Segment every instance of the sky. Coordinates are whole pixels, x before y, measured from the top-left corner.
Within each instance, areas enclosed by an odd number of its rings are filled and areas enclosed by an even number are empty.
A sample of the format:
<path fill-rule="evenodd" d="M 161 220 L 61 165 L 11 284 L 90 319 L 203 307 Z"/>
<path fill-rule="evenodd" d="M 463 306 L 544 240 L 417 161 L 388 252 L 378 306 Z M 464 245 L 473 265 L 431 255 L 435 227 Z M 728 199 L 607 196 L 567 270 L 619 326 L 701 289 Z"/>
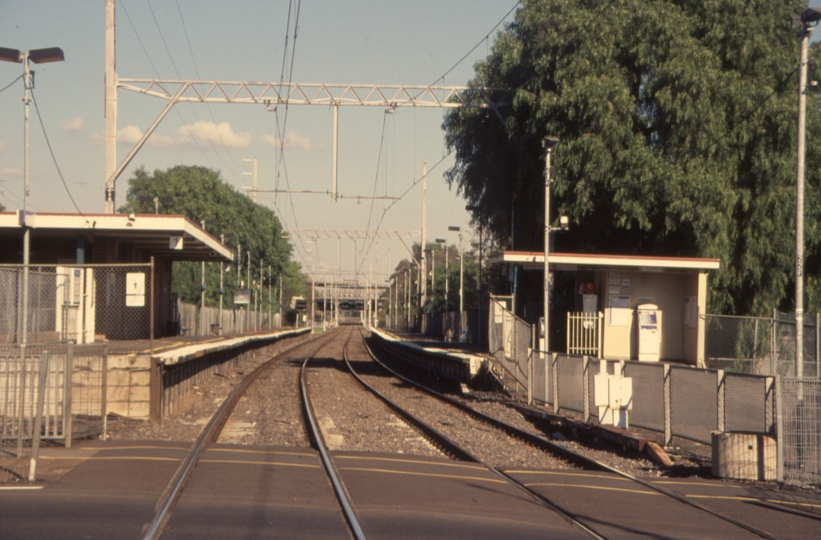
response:
<path fill-rule="evenodd" d="M 487 56 L 501 20 L 511 21 L 514 0 L 331 1 L 327 0 L 117 0 L 116 5 L 117 77 L 204 80 L 351 84 L 464 85 L 473 77 L 473 64 Z M 0 0 L 0 47 L 27 50 L 58 46 L 64 50 L 65 62 L 31 65 L 35 73 L 34 102 L 30 108 L 30 211 L 100 213 L 104 212 L 104 106 L 105 0 Z M 259 194 L 259 203 L 274 209 L 288 230 L 347 230 L 414 231 L 418 235 L 404 240 L 408 247 L 420 238 L 422 197 L 421 181 L 423 161 L 428 161 L 427 216 L 428 238 L 459 242 L 448 226 L 462 226 L 466 242 L 473 238 L 464 201 L 442 176 L 454 161 L 447 153 L 442 128 L 445 109 L 401 108 L 388 115 L 382 107 L 339 107 L 338 190 L 344 197 L 335 203 L 326 194 Z M 130 177 L 139 166 L 151 172 L 179 165 L 199 165 L 219 170 L 224 180 L 240 190 L 252 184 L 252 158 L 258 158 L 259 189 L 330 190 L 332 167 L 332 110 L 322 106 L 293 106 L 270 113 L 262 104 L 176 104 L 116 182 L 117 206 L 124 203 Z M 23 89 L 21 64 L 0 62 L 0 175 L 0 201 L 9 211 L 23 207 Z M 163 100 L 120 89 L 118 93 L 118 163 L 167 105 Z M 410 255 L 401 241 L 380 240 L 378 244 L 342 241 L 342 271 L 374 272 L 373 280 L 381 283 L 400 260 Z M 314 262 L 310 243 L 295 240 L 295 257 L 306 268 L 337 270 L 338 240 L 318 240 Z M 395 200 L 355 200 L 374 195 L 402 198 Z"/>

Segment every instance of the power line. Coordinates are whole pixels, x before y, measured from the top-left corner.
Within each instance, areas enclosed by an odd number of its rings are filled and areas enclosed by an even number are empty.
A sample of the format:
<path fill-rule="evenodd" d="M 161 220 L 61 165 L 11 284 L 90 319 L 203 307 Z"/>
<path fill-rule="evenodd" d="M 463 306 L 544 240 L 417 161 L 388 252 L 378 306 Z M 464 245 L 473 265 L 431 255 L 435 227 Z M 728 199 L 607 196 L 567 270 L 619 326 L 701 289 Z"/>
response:
<path fill-rule="evenodd" d="M 157 19 L 154 11 L 149 0 L 145 0 L 148 7 L 168 57 L 171 62 L 174 71 L 178 79 L 182 78 L 174 60 Z M 209 136 L 206 140 L 214 152 L 226 168 L 231 169 L 225 161 L 217 150 Z M 198 122 L 202 122 L 195 108 L 192 103 L 191 109 Z M 182 116 L 178 109 L 178 114 L 185 124 L 188 123 Z M 217 128 L 217 133 L 222 143 L 222 137 Z M 237 179 L 241 178 L 232 170 L 232 172 Z M 223 149 L 227 151 L 223 142 Z M 192 137 L 192 139 L 196 141 L 196 137 Z M 190 49 L 190 41 L 189 43 L 189 51 Z M 185 30 L 184 22 L 183 27 Z M 214 122 L 216 128 L 216 122 Z M 180 16 L 182 16 L 180 11 Z M 187 31 L 186 38 L 187 40 Z"/>
<path fill-rule="evenodd" d="M 56 169 L 66 191 L 71 201 L 78 213 L 84 218 L 85 217 L 73 197 L 61 171 L 48 137 L 37 103 L 34 93 L 34 89 L 30 87 L 30 90 L 35 109 L 44 137 L 49 151 Z"/>
<path fill-rule="evenodd" d="M 400 195 L 385 208 L 379 220 L 374 229 L 374 231 L 378 231 L 385 216 L 388 210 L 412 190 L 424 177 L 424 175 L 418 178 Z M 454 152 L 451 150 L 437 162 L 429 168 L 427 172 L 429 173 L 436 169 L 440 165 Z M 367 250 L 365 253 L 366 258 L 376 237 L 372 238 Z M 363 260 L 360 264 L 360 269 L 362 264 L 364 264 L 364 257 Z"/>
<path fill-rule="evenodd" d="M 130 25 L 145 55 L 155 74 L 158 78 L 160 77 L 159 72 L 145 46 L 136 27 L 133 22 L 123 2 L 121 0 L 120 6 L 123 10 Z M 197 137 L 191 137 L 194 143 L 203 155 L 213 170 L 216 168 L 213 162 L 200 145 L 196 138 Z M 174 108 L 175 112 L 183 123 L 183 124 L 187 124 L 180 111 L 178 108 Z M 238 178 L 239 178 L 235 173 L 231 172 Z"/>
<path fill-rule="evenodd" d="M 184 35 L 195 71 L 199 80 L 203 79 L 200 75 L 189 38 L 181 9 L 178 0 L 175 0 L 181 23 Z M 221 146 L 237 167 L 241 168 L 241 166 L 227 149 L 227 147 L 220 131 L 217 128 L 217 134 L 220 140 Z M 217 123 L 213 114 L 213 111 L 210 104 L 206 103 L 206 106 L 212 121 L 216 125 Z"/>
<path fill-rule="evenodd" d="M 23 78 L 23 75 L 20 75 L 10 83 L 1 89 L 0 88 L 0 93 L 1 93 L 12 86 L 15 83 L 22 78 Z"/>
<path fill-rule="evenodd" d="M 450 73 L 482 44 L 482 43 L 487 41 L 492 33 L 500 26 L 521 3 L 521 0 L 518 0 L 513 6 L 485 36 L 459 60 L 441 76 L 434 81 L 430 86 L 434 86 L 438 81 L 443 79 Z"/>

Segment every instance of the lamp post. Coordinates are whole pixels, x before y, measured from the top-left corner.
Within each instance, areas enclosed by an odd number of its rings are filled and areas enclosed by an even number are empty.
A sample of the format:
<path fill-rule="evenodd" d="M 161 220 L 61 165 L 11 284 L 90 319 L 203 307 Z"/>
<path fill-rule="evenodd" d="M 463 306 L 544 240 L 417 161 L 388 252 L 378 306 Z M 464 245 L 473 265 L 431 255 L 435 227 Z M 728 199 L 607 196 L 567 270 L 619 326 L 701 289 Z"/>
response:
<path fill-rule="evenodd" d="M 24 105 L 24 192 L 23 209 L 20 225 L 24 228 L 23 249 L 23 293 L 22 318 L 23 322 L 20 335 L 21 346 L 25 347 L 27 340 L 28 296 L 28 285 L 30 254 L 30 229 L 28 221 L 28 206 L 30 191 L 29 172 L 29 105 L 31 101 L 31 91 L 33 87 L 33 79 L 29 64 L 30 61 L 36 64 L 64 61 L 64 54 L 61 48 L 57 47 L 30 50 L 26 52 L 0 47 L 0 60 L 15 63 L 22 63 L 23 67 L 24 93 L 23 99 Z"/>
<path fill-rule="evenodd" d="M 458 234 L 459 240 L 459 249 L 460 271 L 459 305 L 460 333 L 461 331 L 461 325 L 463 309 L 463 263 L 462 242 L 463 236 L 462 238 L 461 230 L 459 226 L 449 226 L 448 231 L 460 233 Z"/>
<path fill-rule="evenodd" d="M 551 175 L 550 159 L 552 150 L 559 141 L 557 138 L 547 137 L 542 141 L 542 146 L 545 151 L 545 200 L 544 223 L 544 298 L 543 302 L 544 316 L 544 344 L 541 351 L 549 351 L 549 306 L 550 286 L 549 263 L 550 239 L 550 187 L 552 182 Z"/>
<path fill-rule="evenodd" d="M 445 252 L 446 271 L 445 274 L 445 297 L 444 308 L 446 314 L 448 311 L 448 299 L 449 295 L 448 278 L 448 270 L 449 266 L 448 261 L 446 240 L 442 238 L 435 239 L 436 243 L 444 246 Z"/>
<path fill-rule="evenodd" d="M 481 209 L 478 205 L 470 205 L 465 207 L 466 210 L 479 213 L 479 261 L 477 283 L 478 304 L 477 323 L 477 343 L 481 346 L 482 341 L 481 336 L 482 325 L 481 322 L 482 298 L 482 288 L 481 284 L 482 276 L 482 252 L 483 240 L 482 236 L 483 228 Z"/>
<path fill-rule="evenodd" d="M 795 314 L 796 336 L 795 360 L 796 378 L 803 378 L 803 342 L 804 278 L 803 269 L 804 235 L 804 186 L 805 164 L 805 129 L 808 49 L 809 37 L 814 27 L 821 18 L 821 8 L 808 8 L 799 16 L 793 18 L 792 26 L 801 29 L 798 36 L 801 40 L 800 49 L 797 137 L 796 201 L 795 272 Z"/>
<path fill-rule="evenodd" d="M 0 60 L 23 64 L 24 94 L 23 98 L 24 106 L 24 207 L 20 218 L 20 224 L 23 228 L 23 287 L 21 312 L 22 320 L 22 325 L 19 336 L 20 344 L 21 366 L 25 358 L 27 341 L 28 311 L 28 292 L 30 253 L 30 229 L 28 221 L 29 181 L 29 104 L 31 100 L 32 78 L 29 62 L 40 63 L 64 61 L 64 52 L 58 47 L 43 49 L 36 49 L 24 52 L 14 49 L 0 48 Z M 36 455 L 31 458 L 29 480 L 35 480 Z M 23 448 L 22 444 L 23 438 L 18 436 L 17 456 L 22 457 Z M 22 426 L 22 407 L 18 421 Z"/>

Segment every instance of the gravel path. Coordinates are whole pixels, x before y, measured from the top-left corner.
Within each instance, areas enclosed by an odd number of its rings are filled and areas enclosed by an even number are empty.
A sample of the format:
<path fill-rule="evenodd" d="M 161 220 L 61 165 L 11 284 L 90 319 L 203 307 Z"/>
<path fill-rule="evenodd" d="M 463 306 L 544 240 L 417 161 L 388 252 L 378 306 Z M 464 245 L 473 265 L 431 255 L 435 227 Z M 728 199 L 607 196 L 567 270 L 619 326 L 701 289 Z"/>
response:
<path fill-rule="evenodd" d="M 332 449 L 436 456 L 442 453 L 395 415 L 381 401 L 365 392 L 348 373 L 342 360 L 342 351 L 348 332 L 354 332 L 348 351 L 352 364 L 364 379 L 386 395 L 496 467 L 565 468 L 569 465 L 473 419 L 464 413 L 408 388 L 372 361 L 359 336 L 359 327 L 343 327 L 334 331 L 334 339 L 309 366 L 308 379 L 314 405 L 327 441 Z M 303 424 L 299 390 L 299 371 L 305 357 L 331 335 L 315 338 L 315 344 L 298 354 L 277 359 L 246 392 L 223 429 L 219 442 L 231 443 L 307 447 L 309 443 Z M 271 358 L 259 355 L 248 357 L 222 374 L 214 374 L 203 381 L 172 416 L 154 423 L 111 416 L 108 422 L 108 438 L 116 440 L 159 440 L 194 441 L 223 401 L 243 376 Z M 545 422 L 531 420 L 505 404 L 504 396 L 496 393 L 475 393 L 480 399 L 462 396 L 456 385 L 430 376 L 394 359 L 384 358 L 392 368 L 409 377 L 519 428 L 549 438 L 555 431 Z M 635 476 L 661 476 L 661 470 L 641 453 L 629 452 L 605 441 L 582 444 L 572 440 L 554 441 Z M 282 343 L 280 351 L 292 347 L 296 342 L 289 340 Z M 704 463 L 696 462 L 692 466 L 703 473 Z"/>
<path fill-rule="evenodd" d="M 441 452 L 395 414 L 380 400 L 364 388 L 351 376 L 343 359 L 343 350 L 347 336 L 353 334 L 352 344 L 361 341 L 358 329 L 354 327 L 343 328 L 345 338 L 336 340 L 322 351 L 317 359 L 310 361 L 307 374 L 307 382 L 314 411 L 327 445 L 332 450 L 377 452 L 434 456 L 443 456 Z"/>
<path fill-rule="evenodd" d="M 466 413 L 402 382 L 394 377 L 370 359 L 361 339 L 351 340 L 349 348 L 350 357 L 359 360 L 354 367 L 363 379 L 381 393 L 412 414 L 441 432 L 481 460 L 496 468 L 502 469 L 511 468 L 565 469 L 575 467 L 565 461 L 545 453 L 519 440 L 510 437 L 499 430 L 475 419 Z"/>

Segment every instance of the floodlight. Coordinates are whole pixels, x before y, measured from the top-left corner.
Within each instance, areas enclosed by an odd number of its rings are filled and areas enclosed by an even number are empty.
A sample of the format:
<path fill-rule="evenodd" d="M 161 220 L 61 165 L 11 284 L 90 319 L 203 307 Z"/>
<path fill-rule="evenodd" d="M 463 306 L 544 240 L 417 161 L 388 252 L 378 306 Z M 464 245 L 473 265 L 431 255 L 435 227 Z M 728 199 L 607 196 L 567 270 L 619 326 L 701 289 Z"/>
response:
<path fill-rule="evenodd" d="M 63 50 L 59 47 L 52 47 L 50 48 L 30 50 L 28 54 L 31 61 L 37 64 L 53 62 L 64 61 L 64 55 Z"/>
<path fill-rule="evenodd" d="M 10 62 L 18 63 L 22 61 L 21 51 L 14 49 L 0 47 L 0 60 Z"/>

